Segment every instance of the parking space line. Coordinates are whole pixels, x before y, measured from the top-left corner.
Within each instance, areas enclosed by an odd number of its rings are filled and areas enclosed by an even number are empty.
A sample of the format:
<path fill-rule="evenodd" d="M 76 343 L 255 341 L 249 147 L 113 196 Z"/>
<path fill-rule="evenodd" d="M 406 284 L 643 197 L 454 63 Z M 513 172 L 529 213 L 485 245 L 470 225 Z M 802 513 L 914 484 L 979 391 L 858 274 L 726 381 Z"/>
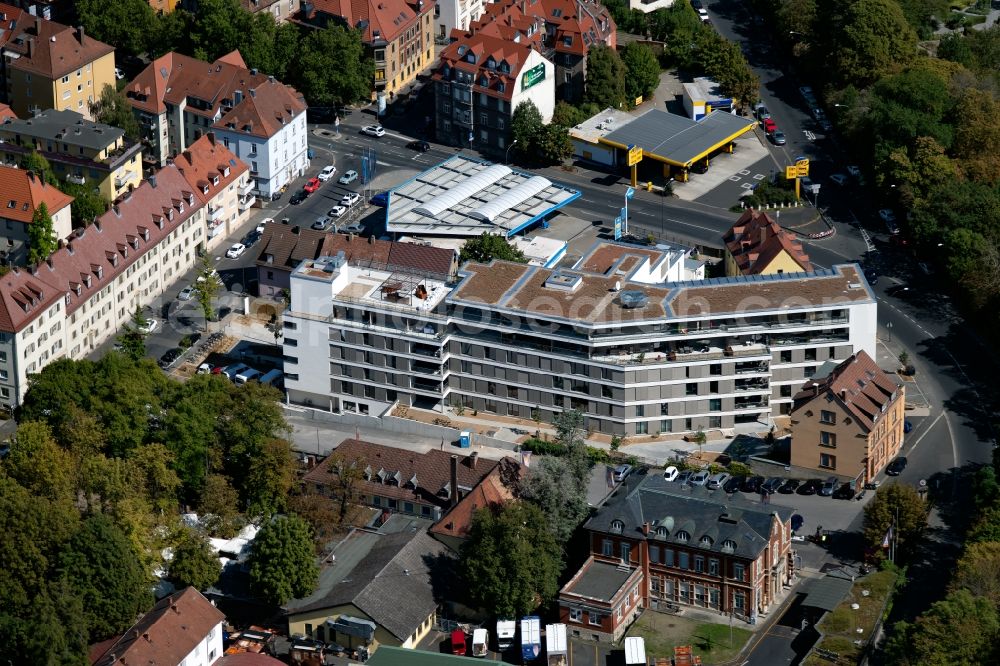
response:
<path fill-rule="evenodd" d="M 737 175 L 732 175 L 728 177 L 728 180 L 735 182 L 741 180 L 741 177 Z"/>
<path fill-rule="evenodd" d="M 751 173 L 749 169 L 744 169 L 737 172 L 741 175 L 748 175 Z"/>
<path fill-rule="evenodd" d="M 766 177 L 765 174 L 756 174 L 753 176 L 754 180 L 761 180 L 765 178 Z"/>

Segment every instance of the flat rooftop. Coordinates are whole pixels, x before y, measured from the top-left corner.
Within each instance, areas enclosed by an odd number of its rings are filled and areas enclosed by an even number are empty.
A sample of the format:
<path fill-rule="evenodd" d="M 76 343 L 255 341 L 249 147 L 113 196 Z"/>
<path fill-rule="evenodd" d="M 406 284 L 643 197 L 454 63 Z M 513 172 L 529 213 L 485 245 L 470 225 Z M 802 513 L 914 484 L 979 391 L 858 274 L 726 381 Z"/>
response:
<path fill-rule="evenodd" d="M 124 136 L 124 130 L 106 124 L 88 120 L 82 115 L 74 111 L 49 109 L 27 119 L 10 119 L 0 126 L 2 132 L 13 132 L 23 136 L 64 143 L 68 145 L 79 146 L 99 151 L 115 143 Z"/>
<path fill-rule="evenodd" d="M 585 568 L 579 577 L 569 583 L 562 591 L 566 593 L 573 594 L 610 603 L 614 598 L 616 594 L 628 580 L 634 570 L 630 568 L 619 568 L 617 565 L 593 559 Z"/>
<path fill-rule="evenodd" d="M 412 235 L 469 237 L 489 233 L 501 235 L 507 238 L 528 227 L 580 196 L 578 191 L 552 182 L 544 177 L 462 155 L 456 155 L 390 191 L 386 227 L 388 232 Z"/>
<path fill-rule="evenodd" d="M 686 94 L 694 100 L 698 100 L 706 102 L 725 101 L 732 101 L 729 97 L 722 94 L 718 83 L 706 77 L 697 77 L 692 82 L 682 84 Z"/>
<path fill-rule="evenodd" d="M 695 162 L 749 131 L 755 126 L 755 121 L 722 111 L 715 111 L 699 121 L 657 109 L 653 109 L 603 137 L 600 141 L 623 149 L 631 144 L 641 147 L 645 156 L 683 167 L 689 167 Z"/>
<path fill-rule="evenodd" d="M 593 144 L 597 144 L 599 139 L 620 128 L 634 121 L 637 117 L 623 111 L 610 108 L 606 108 L 596 115 L 570 129 L 569 133 L 571 137 Z"/>
<path fill-rule="evenodd" d="M 333 294 L 333 299 L 364 304 L 386 305 L 396 309 L 411 310 L 416 313 L 433 311 L 442 301 L 450 289 L 445 282 L 430 275 L 424 275 L 414 270 L 383 270 L 369 266 L 359 266 L 348 264 L 343 256 L 333 257 L 321 257 L 315 260 L 306 260 L 294 269 L 294 275 L 335 283 L 337 276 L 346 271 L 347 277 L 343 287 Z"/>

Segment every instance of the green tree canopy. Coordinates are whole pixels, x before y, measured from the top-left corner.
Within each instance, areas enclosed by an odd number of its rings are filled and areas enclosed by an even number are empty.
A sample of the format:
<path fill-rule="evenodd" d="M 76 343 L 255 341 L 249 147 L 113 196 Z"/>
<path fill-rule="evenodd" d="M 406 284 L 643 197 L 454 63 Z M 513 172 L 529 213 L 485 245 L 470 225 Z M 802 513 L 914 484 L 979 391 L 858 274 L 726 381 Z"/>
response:
<path fill-rule="evenodd" d="M 251 584 L 254 592 L 268 603 L 283 604 L 294 598 L 306 596 L 314 590 L 318 580 L 318 566 L 312 543 L 311 531 L 307 523 L 297 516 L 277 516 L 260 529 L 253 543 L 253 548 L 249 559 Z"/>
<path fill-rule="evenodd" d="M 291 444 L 286 440 L 274 438 L 265 441 L 258 454 L 254 456 L 250 464 L 250 469 L 243 487 L 248 516 L 269 516 L 284 510 L 287 504 L 288 496 L 295 479 L 295 466 Z"/>
<path fill-rule="evenodd" d="M 548 525 L 545 514 L 533 503 L 513 501 L 500 506 L 483 507 L 475 512 L 468 537 L 461 547 L 460 569 L 472 601 L 483 608 L 487 608 L 498 617 L 517 617 L 525 615 L 554 598 L 558 590 L 558 578 L 562 568 L 561 550 Z"/>
<path fill-rule="evenodd" d="M 615 50 L 603 44 L 597 44 L 590 47 L 587 57 L 587 64 L 584 97 L 584 101 L 596 104 L 601 108 L 620 108 L 626 101 L 625 83 L 626 75 L 626 68 L 621 58 Z"/>
<path fill-rule="evenodd" d="M 58 184 L 58 180 L 55 175 L 50 162 L 41 154 L 35 150 L 24 155 L 20 161 L 20 165 L 22 169 L 33 172 L 37 175 L 46 183 L 52 185 Z"/>
<path fill-rule="evenodd" d="M 44 201 L 39 203 L 33 214 L 31 223 L 28 229 L 28 253 L 27 260 L 29 265 L 34 265 L 46 260 L 57 248 L 57 241 L 54 230 L 53 221 L 49 213 L 47 205 Z"/>
<path fill-rule="evenodd" d="M 956 663 L 991 663 L 988 657 L 993 651 L 993 644 L 998 632 L 998 617 L 996 607 L 987 598 L 976 597 L 966 589 L 959 589 L 949 594 L 946 598 L 936 602 L 918 619 L 909 635 L 910 663 L 931 666 L 943 666 Z"/>
<path fill-rule="evenodd" d="M 528 263 L 522 252 L 513 246 L 501 235 L 484 233 L 479 236 L 471 238 L 464 243 L 460 251 L 460 262 L 475 261 L 481 263 L 488 263 L 495 259 L 520 263 Z"/>
<path fill-rule="evenodd" d="M 323 30 L 311 30 L 301 41 L 292 76 L 293 82 L 311 106 L 340 106 L 352 104 L 370 98 L 374 77 L 374 62 L 366 53 L 358 30 L 333 25 Z"/>
<path fill-rule="evenodd" d="M 55 500 L 72 500 L 76 487 L 77 465 L 72 456 L 53 439 L 50 428 L 44 423 L 25 421 L 20 424 L 13 439 L 9 455 L 5 463 L 5 470 L 7 475 L 37 496 Z"/>
<path fill-rule="evenodd" d="M 140 131 L 138 122 L 129 103 L 124 90 L 117 90 L 111 84 L 106 84 L 95 101 L 90 104 L 90 110 L 96 120 L 124 131 L 127 139 L 134 142 L 140 139 Z"/>
<path fill-rule="evenodd" d="M 637 42 L 631 42 L 626 45 L 621 54 L 621 59 L 626 68 L 625 89 L 625 95 L 630 102 L 639 97 L 649 97 L 656 89 L 659 84 L 660 68 L 656 56 L 648 45 Z"/>
<path fill-rule="evenodd" d="M 82 600 L 87 629 L 91 640 L 98 641 L 109 637 L 129 627 L 140 613 L 146 611 L 152 603 L 151 582 L 148 575 L 141 568 L 138 557 L 122 531 L 107 516 L 95 515 L 85 520 L 80 529 L 69 542 L 60 559 L 60 572 L 75 594 Z"/>
<path fill-rule="evenodd" d="M 566 544 L 574 532 L 587 516 L 589 511 L 585 489 L 581 492 L 580 484 L 573 474 L 571 464 L 567 457 L 539 456 L 535 460 L 522 484 L 521 497 L 540 508 L 547 518 L 547 522 L 557 543 Z"/>
<path fill-rule="evenodd" d="M 104 214 L 109 209 L 109 202 L 105 199 L 90 186 L 67 182 L 63 182 L 59 186 L 64 193 L 75 198 L 71 204 L 71 218 L 74 228 L 82 228 L 90 224 L 97 218 Z"/>
<path fill-rule="evenodd" d="M 120 52 L 135 56 L 141 55 L 148 49 L 150 36 L 154 34 L 156 23 L 156 16 L 150 5 L 144 0 L 118 0 L 111 2 L 104 0 L 79 0 L 74 3 L 77 14 L 88 35 L 114 46 Z"/>
<path fill-rule="evenodd" d="M 211 474 L 206 477 L 202 489 L 198 508 L 202 515 L 203 522 L 206 528 L 212 536 L 220 538 L 230 538 L 238 532 L 241 525 L 239 518 L 239 497 L 237 492 L 226 477 L 220 474 Z"/>
<path fill-rule="evenodd" d="M 185 529 L 178 542 L 169 565 L 169 575 L 171 579 L 182 586 L 190 586 L 203 591 L 216 583 L 220 574 L 220 567 L 218 557 L 209 544 L 201 535 L 189 529 Z"/>
<path fill-rule="evenodd" d="M 148 325 L 148 320 L 140 306 L 136 306 L 131 319 L 130 323 L 125 325 L 122 332 L 118 337 L 122 353 L 138 363 L 146 354 L 145 340 L 148 335 L 145 330 Z"/>
<path fill-rule="evenodd" d="M 863 532 L 866 545 L 882 554 L 883 540 L 890 527 L 894 525 L 899 549 L 901 553 L 911 549 L 926 527 L 927 507 L 913 486 L 895 483 L 878 488 L 875 497 L 865 506 Z"/>
<path fill-rule="evenodd" d="M 825 36 L 823 42 L 828 45 L 830 73 L 835 81 L 845 83 L 850 82 L 856 85 L 866 85 L 876 81 L 882 76 L 912 61 L 916 55 L 916 34 L 905 18 L 896 0 L 837 0 L 829 5 L 833 21 L 821 35 Z"/>
<path fill-rule="evenodd" d="M 208 331 L 210 322 L 216 318 L 214 304 L 215 299 L 223 285 L 217 272 L 212 264 L 211 256 L 207 253 L 200 260 L 197 279 L 194 286 L 196 298 L 205 319 L 205 330 Z"/>
<path fill-rule="evenodd" d="M 511 131 L 516 153 L 526 157 L 531 156 L 535 152 L 537 139 L 544 127 L 542 117 L 537 107 L 530 99 L 519 104 L 514 110 L 511 121 Z"/>

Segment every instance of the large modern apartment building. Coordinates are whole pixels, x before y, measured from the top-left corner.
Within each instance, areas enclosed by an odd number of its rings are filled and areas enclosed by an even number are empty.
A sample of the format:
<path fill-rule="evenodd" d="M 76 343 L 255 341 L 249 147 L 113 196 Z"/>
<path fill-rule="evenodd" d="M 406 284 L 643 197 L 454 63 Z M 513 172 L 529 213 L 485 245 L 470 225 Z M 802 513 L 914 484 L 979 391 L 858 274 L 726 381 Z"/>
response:
<path fill-rule="evenodd" d="M 845 359 L 858 350 L 874 353 L 877 303 L 859 268 L 852 264 L 806 273 L 684 281 L 676 251 L 603 242 L 594 245 L 571 269 L 554 269 L 497 261 L 489 265 L 467 263 L 456 279 L 409 271 L 352 266 L 341 256 L 305 261 L 291 273 L 291 303 L 285 315 L 284 355 L 289 401 L 325 410 L 379 414 L 395 403 L 437 410 L 460 405 L 469 410 L 547 421 L 565 409 L 581 409 L 591 430 L 628 435 L 686 432 L 760 422 L 791 411 L 793 395 L 824 361 Z"/>

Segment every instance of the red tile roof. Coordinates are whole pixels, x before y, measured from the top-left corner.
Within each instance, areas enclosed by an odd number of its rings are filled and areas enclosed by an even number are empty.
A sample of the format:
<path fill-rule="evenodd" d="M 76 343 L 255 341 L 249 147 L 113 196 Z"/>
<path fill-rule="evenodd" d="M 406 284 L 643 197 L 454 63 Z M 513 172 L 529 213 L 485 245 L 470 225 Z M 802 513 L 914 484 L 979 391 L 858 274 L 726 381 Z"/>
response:
<path fill-rule="evenodd" d="M 161 600 L 96 661 L 92 661 L 92 666 L 109 666 L 137 664 L 178 664 L 225 619 L 225 615 L 194 588 L 189 587 Z"/>
<path fill-rule="evenodd" d="M 207 203 L 234 182 L 238 181 L 241 175 L 248 171 L 249 167 L 225 146 L 216 141 L 214 133 L 210 132 L 197 140 L 181 153 L 174 158 L 174 163 L 201 202 Z"/>
<path fill-rule="evenodd" d="M 452 77 L 447 69 L 457 69 L 475 74 L 475 91 L 485 92 L 494 97 L 510 100 L 516 88 L 517 79 L 532 50 L 538 49 L 529 42 L 517 43 L 492 33 L 496 30 L 487 29 L 461 38 L 448 46 L 440 53 L 440 63 L 433 76 L 435 80 L 449 81 Z M 469 53 L 475 54 L 476 64 L 468 62 Z M 487 66 L 491 57 L 496 66 L 492 69 Z M 500 68 L 505 64 L 509 67 L 509 72 L 502 72 Z M 482 81 L 485 77 L 486 86 Z"/>
<path fill-rule="evenodd" d="M 0 103 L 0 123 L 5 122 L 10 119 L 17 119 L 16 115 L 9 105 Z"/>
<path fill-rule="evenodd" d="M 36 208 L 44 201 L 51 216 L 71 204 L 74 198 L 63 193 L 55 187 L 46 183 L 32 172 L 0 165 L 0 217 L 25 223 L 31 223 Z"/>
<path fill-rule="evenodd" d="M 73 312 L 185 221 L 202 205 L 187 182 L 174 165 L 168 165 L 126 196 L 92 225 L 76 231 L 69 241 L 33 270 L 14 270 L 0 278 L 0 330 L 7 332 L 19 331 L 30 323 L 57 298 L 66 298 L 66 313 Z"/>
<path fill-rule="evenodd" d="M 114 47 L 86 35 L 84 31 L 36 17 L 31 21 L 24 20 L 23 16 L 4 46 L 8 51 L 18 53 L 20 57 L 8 59 L 7 66 L 13 69 L 21 70 L 53 79 L 59 78 L 84 66 L 104 56 L 114 52 Z"/>
<path fill-rule="evenodd" d="M 612 48 L 616 47 L 616 25 L 608 10 L 600 4 L 586 0 L 501 0 L 486 6 L 483 16 L 470 24 L 469 33 L 479 32 L 492 24 L 497 34 L 505 39 L 513 39 L 514 34 L 520 33 L 522 41 L 543 42 L 558 53 L 585 55 L 591 45 L 603 43 Z M 462 31 L 455 31 L 460 37 Z"/>
<path fill-rule="evenodd" d="M 727 249 L 734 259 L 742 275 L 751 275 L 761 273 L 784 250 L 801 268 L 804 273 L 814 270 L 810 261 L 802 246 L 791 233 L 783 229 L 765 213 L 749 208 L 726 233 L 723 238 Z"/>
<path fill-rule="evenodd" d="M 464 539 L 470 529 L 475 511 L 486 506 L 497 505 L 512 499 L 516 496 L 517 486 L 526 470 L 516 459 L 508 457 L 501 460 L 488 476 L 486 477 L 439 521 L 429 530 L 432 534 Z"/>
<path fill-rule="evenodd" d="M 860 351 L 843 361 L 824 377 L 816 377 L 807 382 L 793 400 L 793 414 L 820 400 L 820 405 L 829 402 L 837 402 L 851 415 L 864 433 L 870 432 L 882 411 L 888 409 L 892 402 L 900 397 L 899 387 L 875 362 L 866 352 Z"/>
<path fill-rule="evenodd" d="M 312 0 L 313 10 L 307 18 L 312 18 L 317 14 L 324 14 L 331 17 L 341 17 L 349 26 L 361 30 L 363 42 L 370 43 L 378 39 L 392 42 L 402 33 L 416 23 L 418 16 L 422 16 L 433 10 L 435 3 L 429 0 L 420 5 L 416 1 L 410 2 L 403 0 Z"/>

